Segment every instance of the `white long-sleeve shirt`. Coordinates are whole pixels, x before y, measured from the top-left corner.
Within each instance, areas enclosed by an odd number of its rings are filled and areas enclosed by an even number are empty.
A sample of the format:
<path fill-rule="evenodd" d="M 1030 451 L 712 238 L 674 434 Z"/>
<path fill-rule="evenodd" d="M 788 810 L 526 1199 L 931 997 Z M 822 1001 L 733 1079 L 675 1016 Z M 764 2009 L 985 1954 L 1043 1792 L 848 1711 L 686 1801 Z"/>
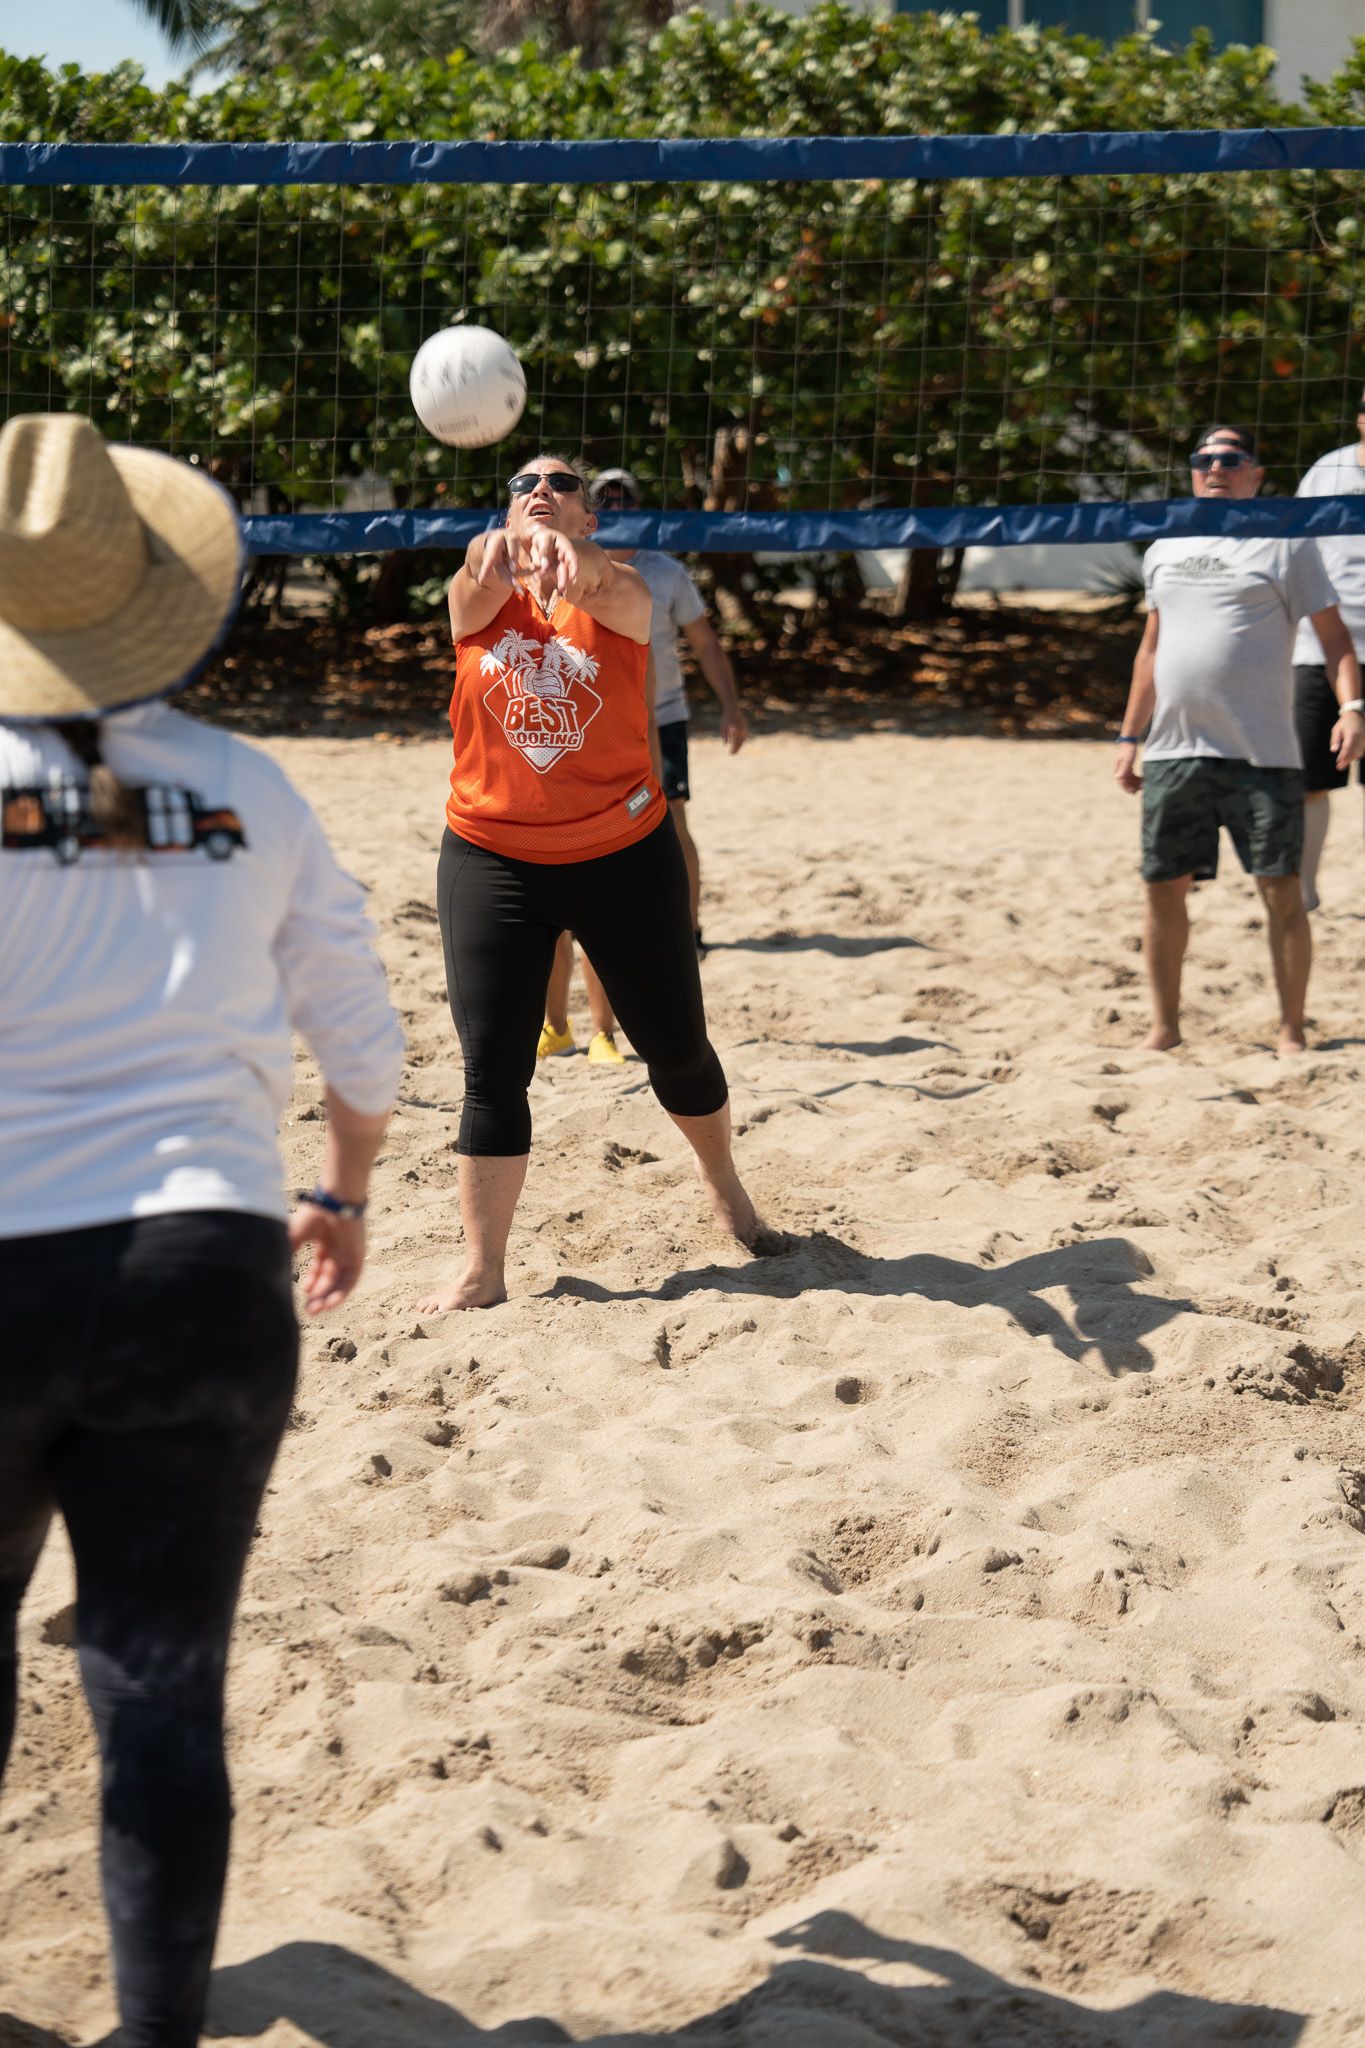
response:
<path fill-rule="evenodd" d="M 101 720 L 103 758 L 126 785 L 148 789 L 156 850 L 131 855 L 88 845 L 78 852 L 79 818 L 64 832 L 63 808 L 77 805 L 86 776 L 52 728 L 0 723 L 0 1238 L 51 1232 L 182 1210 L 227 1209 L 283 1218 L 286 1208 L 276 1129 L 291 1086 L 291 1027 L 305 1038 L 329 1083 L 356 1111 L 376 1115 L 393 1105 L 404 1047 L 358 884 L 339 868 L 312 810 L 268 756 L 224 733 L 152 703 Z"/>

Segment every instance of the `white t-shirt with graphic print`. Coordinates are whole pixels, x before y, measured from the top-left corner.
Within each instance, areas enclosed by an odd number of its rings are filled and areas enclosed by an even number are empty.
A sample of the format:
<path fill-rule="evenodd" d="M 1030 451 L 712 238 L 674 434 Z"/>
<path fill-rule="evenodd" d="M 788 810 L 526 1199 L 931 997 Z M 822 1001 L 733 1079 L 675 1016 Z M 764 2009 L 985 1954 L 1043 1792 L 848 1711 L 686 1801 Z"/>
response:
<path fill-rule="evenodd" d="M 1160 614 L 1155 670 L 1156 708 L 1144 752 L 1147 759 L 1205 756 L 1244 761 L 1260 767 L 1302 767 L 1294 720 L 1292 658 L 1295 626 L 1302 618 L 1335 602 L 1335 594 L 1314 541 L 1218 536 L 1155 541 L 1144 556 L 1144 575 L 1148 604 Z"/>
<path fill-rule="evenodd" d="M 1320 537 L 1316 543 L 1336 595 L 1341 614 L 1358 654 L 1365 658 L 1365 532 L 1357 534 Z M 1365 468 L 1361 466 L 1359 445 L 1354 443 L 1318 458 L 1301 480 L 1295 495 L 1302 497 L 1365 495 Z M 1294 664 L 1323 665 L 1325 655 L 1310 620 L 1299 623 L 1293 653 Z"/>

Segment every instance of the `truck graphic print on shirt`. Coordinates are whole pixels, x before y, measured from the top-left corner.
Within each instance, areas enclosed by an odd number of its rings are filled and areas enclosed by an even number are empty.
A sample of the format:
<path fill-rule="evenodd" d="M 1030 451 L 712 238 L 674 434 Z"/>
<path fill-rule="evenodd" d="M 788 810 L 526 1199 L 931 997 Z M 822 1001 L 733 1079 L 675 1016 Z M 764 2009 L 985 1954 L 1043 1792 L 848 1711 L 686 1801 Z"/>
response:
<path fill-rule="evenodd" d="M 47 785 L 0 789 L 0 849 L 23 852 L 49 851 L 60 866 L 71 866 L 86 851 L 107 851 L 109 843 L 96 826 L 90 811 L 88 786 L 70 777 L 54 777 Z M 173 785 L 150 785 L 129 790 L 144 818 L 148 855 L 205 853 L 213 861 L 224 861 L 247 843 L 241 819 L 231 808 L 207 805 L 198 793 Z"/>
<path fill-rule="evenodd" d="M 602 707 L 602 698 L 590 685 L 598 674 L 599 662 L 569 640 L 555 634 L 546 644 L 510 628 L 479 660 L 480 673 L 497 678 L 482 699 L 510 743 L 538 774 L 546 774 L 562 756 L 582 750 L 586 730 Z"/>

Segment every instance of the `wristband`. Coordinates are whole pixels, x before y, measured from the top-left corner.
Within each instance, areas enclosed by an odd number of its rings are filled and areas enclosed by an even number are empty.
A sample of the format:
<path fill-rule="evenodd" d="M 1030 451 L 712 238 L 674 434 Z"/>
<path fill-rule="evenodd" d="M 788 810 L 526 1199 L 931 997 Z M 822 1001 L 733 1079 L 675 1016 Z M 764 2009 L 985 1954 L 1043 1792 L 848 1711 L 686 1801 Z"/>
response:
<path fill-rule="evenodd" d="M 1339 705 L 1339 713 L 1346 713 L 1351 712 L 1359 714 L 1365 714 L 1365 699 L 1358 698 Z"/>
<path fill-rule="evenodd" d="M 364 1217 L 367 1204 L 363 1201 L 357 1203 L 344 1201 L 322 1188 L 321 1184 L 316 1184 L 310 1194 L 303 1198 L 308 1203 L 344 1220 L 358 1220 Z"/>
<path fill-rule="evenodd" d="M 1116 739 L 1115 744 L 1120 745 L 1130 745 L 1137 746 L 1141 744 L 1140 737 L 1121 733 Z"/>

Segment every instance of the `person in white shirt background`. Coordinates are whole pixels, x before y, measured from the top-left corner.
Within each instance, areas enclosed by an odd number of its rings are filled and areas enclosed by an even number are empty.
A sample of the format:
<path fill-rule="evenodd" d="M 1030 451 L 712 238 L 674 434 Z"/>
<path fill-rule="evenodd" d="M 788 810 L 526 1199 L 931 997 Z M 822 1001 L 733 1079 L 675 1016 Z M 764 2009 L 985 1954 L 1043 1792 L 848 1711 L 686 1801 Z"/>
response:
<path fill-rule="evenodd" d="M 16 1616 L 55 1511 L 64 1517 L 77 1568 L 76 1646 L 102 1758 L 101 1859 L 125 2048 L 191 2048 L 199 2039 L 227 1861 L 231 1804 L 223 1750 L 223 1682 L 239 1584 L 260 1501 L 293 1398 L 298 1345 L 290 1251 L 313 1245 L 303 1300 L 313 1314 L 344 1302 L 362 1272 L 366 1188 L 398 1084 L 404 1046 L 358 886 L 338 868 L 313 813 L 268 756 L 160 702 L 203 664 L 237 606 L 241 536 L 232 501 L 204 474 L 161 454 L 105 443 L 75 414 L 13 417 L 0 434 L 0 1296 L 0 1772 L 16 1721 Z M 289 1218 L 275 1129 L 291 1083 L 291 1025 L 309 1042 L 326 1080 L 328 1121 L 319 1184 Z"/>
<path fill-rule="evenodd" d="M 658 742 L 660 777 L 687 866 L 693 926 L 699 958 L 706 954 L 701 925 L 701 863 L 686 817 L 690 791 L 688 702 L 677 646 L 679 631 L 685 636 L 720 707 L 722 737 L 730 756 L 738 753 L 748 736 L 748 723 L 739 700 L 733 668 L 723 645 L 705 615 L 704 600 L 686 569 L 671 556 L 658 550 L 614 547 L 607 550 L 612 560 L 627 562 L 647 581 L 652 597 L 651 649 L 652 707 Z M 547 992 L 546 1015 L 537 1054 L 542 1058 L 573 1051 L 574 1041 L 568 1013 L 573 963 L 573 937 L 566 933 L 560 940 Z M 595 1064 L 620 1064 L 623 1058 L 615 1044 L 615 1018 L 601 983 L 585 954 L 582 965 L 593 1030 L 587 1057 Z M 631 471 L 621 468 L 602 470 L 593 484 L 592 503 L 598 513 L 637 511 L 643 502 L 641 486 Z"/>
<path fill-rule="evenodd" d="M 1114 774 L 1122 790 L 1142 795 L 1142 871 L 1146 889 L 1144 944 L 1154 1020 L 1143 1048 L 1167 1052 L 1181 1043 L 1180 990 L 1189 930 L 1187 899 L 1192 884 L 1217 874 L 1220 829 L 1226 828 L 1262 899 L 1280 1011 L 1278 1051 L 1288 1054 L 1305 1049 L 1304 1014 L 1313 947 L 1299 875 L 1303 841 L 1304 777 L 1293 713 L 1292 643 L 1295 624 L 1311 618 L 1339 703 L 1329 745 L 1342 768 L 1365 752 L 1359 666 L 1314 542 L 1222 535 L 1155 541 L 1143 558 L 1149 610 L 1117 746 Z M 1251 431 L 1219 425 L 1202 434 L 1190 459 L 1194 495 L 1214 502 L 1253 498 L 1265 477 Z M 1139 745 L 1144 747 L 1142 774 L 1135 767 Z"/>
<path fill-rule="evenodd" d="M 1311 912 L 1319 908 L 1318 869 L 1330 824 L 1330 793 L 1349 781 L 1349 766 L 1338 766 L 1329 739 L 1338 712 L 1322 645 L 1311 619 L 1300 621 L 1294 642 L 1295 718 L 1304 762 L 1306 806 L 1302 881 L 1306 906 Z M 1340 613 L 1359 656 L 1365 641 L 1365 532 L 1321 537 L 1317 544 L 1336 596 Z M 1365 495 L 1365 391 L 1357 411 L 1357 440 L 1320 457 L 1302 477 L 1296 495 L 1300 497 Z"/>

